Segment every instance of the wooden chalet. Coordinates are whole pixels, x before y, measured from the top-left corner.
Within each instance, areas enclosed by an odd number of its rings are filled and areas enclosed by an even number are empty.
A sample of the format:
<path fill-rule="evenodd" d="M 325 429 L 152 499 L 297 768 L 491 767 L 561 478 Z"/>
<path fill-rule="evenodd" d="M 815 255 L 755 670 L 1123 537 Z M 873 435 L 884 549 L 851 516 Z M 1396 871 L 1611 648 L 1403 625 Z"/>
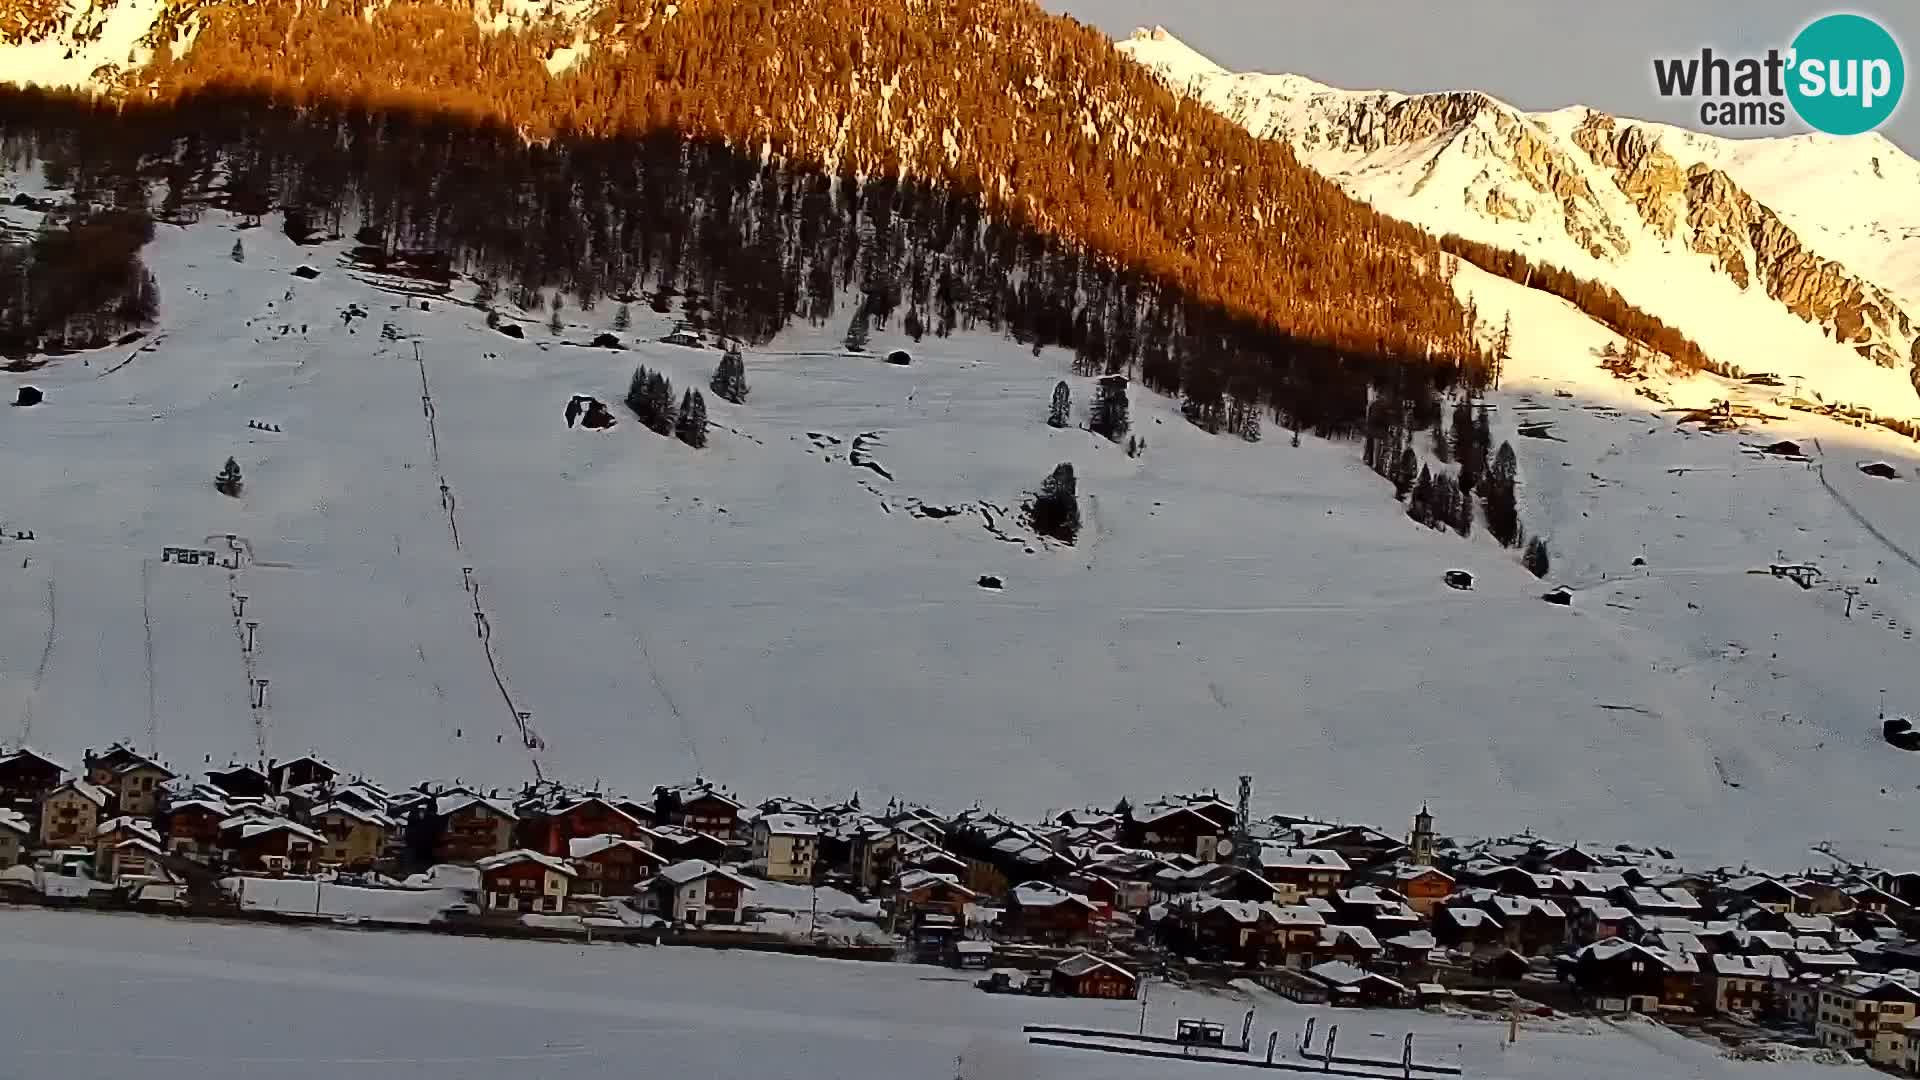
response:
<path fill-rule="evenodd" d="M 1343 856 L 1332 849 L 1264 847 L 1259 854 L 1260 873 L 1268 881 L 1280 887 L 1280 902 L 1290 904 L 1299 902 L 1308 897 L 1330 898 L 1344 886 L 1352 870 Z"/>
<path fill-rule="evenodd" d="M 47 794 L 40 805 L 40 846 L 52 848 L 81 846 L 91 848 L 95 832 L 113 797 L 109 790 L 81 779 L 73 779 L 57 787 Z"/>
<path fill-rule="evenodd" d="M 110 808 L 115 814 L 150 817 L 156 812 L 160 786 L 176 775 L 152 759 L 135 751 L 123 743 L 117 743 L 102 754 L 86 753 L 83 768 L 89 782 L 109 792 L 113 801 Z"/>
<path fill-rule="evenodd" d="M 1053 992 L 1063 996 L 1083 998 L 1130 1000 L 1138 996 L 1138 977 L 1132 972 L 1110 961 L 1086 952 L 1082 952 L 1055 965 L 1049 983 Z"/>
<path fill-rule="evenodd" d="M 670 862 L 664 856 L 648 847 L 645 841 L 611 833 L 568 840 L 568 859 L 579 877 L 574 886 L 575 892 L 609 898 L 630 896 L 643 892 L 648 882 Z"/>
<path fill-rule="evenodd" d="M 1434 909 L 1446 900 L 1454 890 L 1456 883 L 1454 876 L 1433 866 L 1401 863 L 1390 867 L 1375 879 L 1403 895 L 1408 906 L 1422 917 L 1431 917 Z"/>
<path fill-rule="evenodd" d="M 734 839 L 737 833 L 742 804 L 702 778 L 692 784 L 656 787 L 654 821 L 659 824 L 673 825 L 728 841 Z"/>
<path fill-rule="evenodd" d="M 577 876 L 575 870 L 565 861 L 526 849 L 516 849 L 480 858 L 474 865 L 480 870 L 484 910 L 490 914 L 545 913 L 557 914 L 564 910 L 572 883 Z"/>
<path fill-rule="evenodd" d="M 59 763 L 29 748 L 24 748 L 0 754 L 0 806 L 18 810 L 31 816 L 41 801 L 61 784 L 64 767 Z"/>
<path fill-rule="evenodd" d="M 0 807 L 0 869 L 13 866 L 19 863 L 30 845 L 33 833 L 32 823 L 24 813 L 10 807 Z"/>
<path fill-rule="evenodd" d="M 666 866 L 648 882 L 648 895 L 651 906 L 661 915 L 677 923 L 698 926 L 708 924 L 737 924 L 742 921 L 745 895 L 755 887 L 752 882 L 717 865 L 703 860 L 690 860 Z"/>
<path fill-rule="evenodd" d="M 1084 897 L 1042 882 L 1028 882 L 1009 890 L 1001 926 L 1003 932 L 1016 939 L 1040 942 L 1064 943 L 1087 940 L 1092 936 L 1097 907 Z"/>
<path fill-rule="evenodd" d="M 520 846 L 558 857 L 569 855 L 571 840 L 611 835 L 630 839 L 651 836 L 647 824 L 600 796 L 587 796 L 544 811 L 522 807 L 516 832 Z"/>
<path fill-rule="evenodd" d="M 511 807 L 500 801 L 462 792 L 438 796 L 432 807 L 432 856 L 434 861 L 444 863 L 475 863 L 479 860 L 511 849 L 517 815 Z"/>
<path fill-rule="evenodd" d="M 210 770 L 207 774 L 209 784 L 228 797 L 246 799 L 263 799 L 272 794 L 274 790 L 266 773 L 250 765 L 234 764 L 223 770 Z"/>
<path fill-rule="evenodd" d="M 163 820 L 166 850 L 201 862 L 210 862 L 221 850 L 221 824 L 234 816 L 232 809 L 224 802 L 205 797 L 195 797 L 173 802 Z"/>
<path fill-rule="evenodd" d="M 338 771 L 328 763 L 312 755 L 306 755 L 285 761 L 271 760 L 268 767 L 268 776 L 273 791 L 284 792 L 296 787 L 332 784 L 339 775 Z"/>
<path fill-rule="evenodd" d="M 317 857 L 320 861 L 331 866 L 357 871 L 370 869 L 385 856 L 398 823 L 388 815 L 366 808 L 356 801 L 344 800 L 319 804 L 308 809 L 307 820 L 311 827 L 326 839 Z"/>
<path fill-rule="evenodd" d="M 325 838 L 308 827 L 284 818 L 261 814 L 243 814 L 222 823 L 220 843 L 229 865 L 238 870 L 254 873 L 304 875 L 313 871 L 317 852 L 325 845 Z"/>
<path fill-rule="evenodd" d="M 1693 956 L 1651 948 L 1616 937 L 1587 946 L 1575 953 L 1567 973 L 1582 993 L 1603 1011 L 1654 1012 L 1663 1007 L 1694 1008 L 1701 968 Z"/>

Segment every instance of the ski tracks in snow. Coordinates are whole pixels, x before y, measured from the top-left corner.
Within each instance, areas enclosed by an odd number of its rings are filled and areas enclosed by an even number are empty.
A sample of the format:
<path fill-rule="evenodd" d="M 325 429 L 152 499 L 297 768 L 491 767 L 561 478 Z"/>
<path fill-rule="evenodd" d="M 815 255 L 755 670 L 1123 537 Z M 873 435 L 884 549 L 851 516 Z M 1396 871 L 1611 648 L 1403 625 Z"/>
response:
<path fill-rule="evenodd" d="M 22 727 L 22 743 L 31 745 L 34 737 L 34 704 L 40 694 L 57 638 L 57 601 L 54 575 L 50 567 L 47 579 L 47 629 L 45 645 L 33 675 L 31 689 L 23 708 Z"/>
<path fill-rule="evenodd" d="M 645 665 L 653 688 L 675 718 L 679 728 L 680 737 L 697 775 L 704 775 L 694 726 L 668 690 L 651 655 L 643 632 L 621 615 L 616 615 L 617 620 L 628 630 Z M 594 564 L 606 593 L 615 600 L 616 610 L 625 608 L 624 596 L 614 584 L 603 563 L 596 560 Z"/>

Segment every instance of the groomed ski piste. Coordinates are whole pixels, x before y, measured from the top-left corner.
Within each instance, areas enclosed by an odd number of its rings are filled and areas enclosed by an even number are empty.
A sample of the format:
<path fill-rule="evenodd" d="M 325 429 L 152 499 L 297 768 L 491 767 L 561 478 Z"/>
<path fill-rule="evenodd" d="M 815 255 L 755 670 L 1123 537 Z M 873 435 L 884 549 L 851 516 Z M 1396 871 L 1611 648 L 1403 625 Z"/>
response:
<path fill-rule="evenodd" d="M 698 772 L 748 794 L 903 796 L 955 811 L 978 802 L 1020 815 L 1256 777 L 1256 807 L 1395 824 L 1425 801 L 1454 835 L 1533 831 L 1586 844 L 1656 843 L 1690 859 L 1799 868 L 1822 840 L 1851 856 L 1920 863 L 1903 830 L 1920 796 L 1920 759 L 1884 744 L 1875 714 L 1920 700 L 1908 631 L 1920 582 L 1915 450 L 1897 436 L 1797 413 L 1751 434 L 1704 435 L 1597 367 L 1609 333 L 1561 302 L 1463 267 L 1456 280 L 1491 326 L 1513 311 L 1514 349 L 1494 404 L 1493 429 L 1519 452 L 1524 525 L 1551 543 L 1555 568 L 1538 582 L 1483 533 L 1466 540 L 1415 526 L 1351 443 L 1211 437 L 1181 420 L 1176 403 L 1133 389 L 1138 458 L 1080 428 L 1044 424 L 1054 381 L 1068 380 L 1079 425 L 1092 388 L 1063 355 L 982 333 L 912 342 L 884 327 L 861 356 L 841 348 L 842 324 L 795 328 L 745 357 L 752 396 L 738 407 L 707 395 L 711 442 L 701 451 L 645 431 L 619 403 L 636 364 L 667 372 L 677 389 L 704 388 L 720 353 L 660 343 L 672 322 L 636 303 L 622 351 L 588 347 L 616 310 L 565 308 L 560 336 L 526 313 L 521 341 L 487 328 L 468 281 L 424 306 L 341 264 L 345 244 L 297 248 L 269 221 L 255 230 L 215 211 L 189 230 L 164 225 L 143 256 L 160 281 L 162 316 L 143 341 L 0 376 L 0 395 L 38 386 L 46 401 L 0 415 L 0 737 L 77 765 L 81 752 L 124 738 L 188 773 L 243 758 L 314 752 L 393 787 L 428 779 L 514 787 L 536 775 L 639 791 Z M 1062 460 L 1075 465 L 1085 529 L 1073 548 L 1036 541 L 1020 520 L 1020 501 Z M 1658 383 L 1677 404 L 1758 392 L 1705 377 Z M 621 421 L 607 432 L 565 425 L 574 394 L 597 396 Z M 1817 563 L 1824 580 L 1810 591 L 1756 570 L 1784 560 Z M 1746 446 L 1797 439 L 1812 462 L 1756 457 Z M 236 568 L 163 562 L 167 547 L 211 550 Z M 231 455 L 245 476 L 239 499 L 215 491 L 212 476 Z M 1570 609 L 1538 599 L 1562 582 L 1575 590 Z M 1475 575 L 1471 592 L 1442 584 L 1452 568 Z M 1859 473 L 1867 460 L 1895 466 L 1899 480 Z"/>
<path fill-rule="evenodd" d="M 1141 1022 L 1140 1002 L 989 996 L 970 987 L 967 972 L 707 950 L 558 944 L 221 924 L 18 909 L 0 918 L 0 1010 L 12 1021 L 6 1056 L 10 1075 L 26 1080 L 110 1080 L 134 1070 L 154 1080 L 321 1080 L 341 1076 L 459 1080 L 648 1073 L 749 1080 L 955 1080 L 1127 1080 L 1292 1074 L 1027 1045 L 1021 1025 L 1043 1023 L 1133 1031 Z M 1263 1057 L 1267 1031 L 1281 1032 L 1279 1061 L 1310 1017 L 1340 1024 L 1343 1053 L 1394 1058 L 1412 1031 L 1418 1059 L 1458 1063 L 1471 1080 L 1609 1080 L 1637 1076 L 1716 1080 L 1801 1080 L 1821 1068 L 1807 1063 L 1735 1063 L 1706 1046 L 1645 1022 L 1525 1021 L 1509 1046 L 1507 1022 L 1411 1012 L 1313 1009 L 1258 990 L 1190 992 L 1155 983 L 1147 990 L 1146 1029 L 1167 1033 L 1182 1016 L 1221 1021 L 1237 1036 L 1247 1008 L 1255 1009 L 1255 1042 Z"/>

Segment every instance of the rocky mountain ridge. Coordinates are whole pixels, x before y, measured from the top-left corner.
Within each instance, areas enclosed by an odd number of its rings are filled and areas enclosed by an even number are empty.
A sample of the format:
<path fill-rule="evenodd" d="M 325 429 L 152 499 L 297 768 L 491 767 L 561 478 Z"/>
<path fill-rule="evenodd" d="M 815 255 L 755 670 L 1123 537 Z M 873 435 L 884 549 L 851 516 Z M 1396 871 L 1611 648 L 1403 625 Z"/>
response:
<path fill-rule="evenodd" d="M 1857 229 L 1845 199 L 1825 210 L 1832 223 L 1801 210 L 1792 224 L 1767 201 L 1784 183 L 1761 194 L 1748 183 L 1767 165 L 1789 161 L 1802 173 L 1831 158 L 1837 171 L 1849 144 L 1823 137 L 1730 141 L 1581 108 L 1531 115 L 1476 90 L 1418 94 L 1337 89 L 1297 76 L 1227 72 L 1161 28 L 1137 31 L 1117 47 L 1158 74 L 1172 89 L 1208 105 L 1256 134 L 1290 143 L 1303 161 L 1385 212 L 1420 225 L 1521 251 L 1614 286 L 1643 306 L 1659 311 L 1664 278 L 1677 274 L 1718 276 L 1753 309 L 1759 300 L 1817 331 L 1821 337 L 1920 390 L 1920 301 L 1835 255 L 1854 256 L 1861 244 L 1845 245 L 1829 237 Z M 1870 136 L 1872 177 L 1894 182 L 1916 163 L 1879 136 Z M 1772 364 L 1723 336 L 1716 358 L 1751 369 Z M 1809 369 L 1843 363 L 1803 334 L 1791 343 L 1810 352 Z M 1661 313 L 1684 328 L 1714 313 L 1670 303 Z M 1889 244 L 1904 244 L 1911 261 L 1920 261 L 1920 242 L 1886 237 Z"/>

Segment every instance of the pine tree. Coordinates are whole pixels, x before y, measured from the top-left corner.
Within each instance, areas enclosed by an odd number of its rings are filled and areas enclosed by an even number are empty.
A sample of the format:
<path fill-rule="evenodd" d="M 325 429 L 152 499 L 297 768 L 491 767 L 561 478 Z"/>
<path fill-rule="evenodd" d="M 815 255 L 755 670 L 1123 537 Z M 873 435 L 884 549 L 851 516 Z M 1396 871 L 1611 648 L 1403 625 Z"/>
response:
<path fill-rule="evenodd" d="M 1450 463 L 1453 459 L 1451 449 L 1451 440 L 1443 419 L 1436 419 L 1432 431 L 1432 448 L 1436 460 L 1442 463 Z"/>
<path fill-rule="evenodd" d="M 633 375 L 624 401 L 627 406 L 644 424 L 647 418 L 648 398 L 648 391 L 650 384 L 650 374 L 645 366 L 637 367 Z"/>
<path fill-rule="evenodd" d="M 737 348 L 730 348 L 720 361 L 710 381 L 710 389 L 717 397 L 735 404 L 740 404 L 746 399 L 749 389 L 745 379 L 743 358 Z"/>
<path fill-rule="evenodd" d="M 1487 518 L 1487 526 L 1491 535 L 1505 547 L 1518 546 L 1521 536 L 1516 499 L 1517 461 L 1510 444 L 1503 441 L 1481 487 Z"/>
<path fill-rule="evenodd" d="M 563 300 L 557 293 L 554 298 L 548 328 L 551 335 L 558 336 L 563 332 L 564 326 L 562 319 Z"/>
<path fill-rule="evenodd" d="M 922 341 L 925 328 L 917 307 L 910 308 L 904 320 L 904 329 L 911 339 L 917 342 Z"/>
<path fill-rule="evenodd" d="M 849 324 L 844 340 L 844 347 L 848 352 L 857 353 L 864 352 L 869 341 L 870 333 L 867 309 L 863 306 L 856 309 Z"/>
<path fill-rule="evenodd" d="M 1404 447 L 1394 463 L 1391 478 L 1394 484 L 1397 498 L 1405 498 L 1413 488 L 1420 466 L 1417 455 L 1411 446 Z"/>
<path fill-rule="evenodd" d="M 239 497 L 243 487 L 241 471 L 235 458 L 229 457 L 215 479 L 216 490 L 230 497 Z"/>
<path fill-rule="evenodd" d="M 629 304 L 621 303 L 616 311 L 613 323 L 613 329 L 617 332 L 627 332 L 631 326 L 631 314 Z"/>
<path fill-rule="evenodd" d="M 675 410 L 672 385 L 665 375 L 651 371 L 645 393 L 645 411 L 641 414 L 642 423 L 651 430 L 662 435 L 673 435 L 677 418 Z"/>
<path fill-rule="evenodd" d="M 234 263 L 245 263 L 245 255 L 242 241 L 240 238 L 236 238 L 230 253 L 230 257 Z"/>
<path fill-rule="evenodd" d="M 1130 427 L 1126 377 L 1118 375 L 1110 375 L 1101 379 L 1097 385 L 1095 396 L 1089 410 L 1089 429 L 1117 444 Z"/>
<path fill-rule="evenodd" d="M 689 390 L 683 398 L 674 428 L 674 436 L 690 447 L 703 448 L 707 442 L 707 419 L 703 396 L 696 390 Z"/>
<path fill-rule="evenodd" d="M 1071 403 L 1070 386 L 1062 379 L 1056 385 L 1052 394 L 1047 424 L 1055 428 L 1064 428 L 1068 425 Z"/>
<path fill-rule="evenodd" d="M 1527 541 L 1523 554 L 1522 565 L 1537 578 L 1544 578 L 1550 570 L 1550 558 L 1547 546 L 1543 540 L 1537 536 Z"/>
<path fill-rule="evenodd" d="M 1245 409 L 1238 432 L 1245 442 L 1254 443 L 1260 442 L 1262 435 L 1262 422 L 1259 408 L 1250 406 Z"/>
<path fill-rule="evenodd" d="M 481 277 L 477 284 L 474 302 L 476 306 L 485 309 L 491 309 L 497 294 L 497 287 L 492 277 Z"/>
<path fill-rule="evenodd" d="M 1407 514 L 1414 520 L 1424 525 L 1432 526 L 1434 518 L 1435 489 L 1433 479 L 1427 466 L 1423 464 L 1419 470 L 1417 479 L 1412 487 L 1407 503 Z"/>
<path fill-rule="evenodd" d="M 1074 544 L 1080 529 L 1081 522 L 1077 499 L 1077 484 L 1071 463 L 1061 463 L 1044 480 L 1039 491 L 1027 505 L 1029 523 L 1036 532 L 1068 544 Z"/>

